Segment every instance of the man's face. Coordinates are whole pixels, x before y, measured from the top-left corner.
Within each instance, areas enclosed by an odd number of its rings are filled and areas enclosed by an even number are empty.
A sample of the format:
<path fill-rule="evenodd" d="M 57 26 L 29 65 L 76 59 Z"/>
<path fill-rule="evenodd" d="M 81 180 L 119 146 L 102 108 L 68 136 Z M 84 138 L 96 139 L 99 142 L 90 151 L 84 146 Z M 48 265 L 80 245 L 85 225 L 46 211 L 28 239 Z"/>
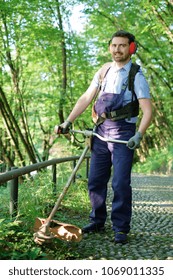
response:
<path fill-rule="evenodd" d="M 129 39 L 125 37 L 114 37 L 109 47 L 110 52 L 114 61 L 118 63 L 125 64 L 130 60 L 129 47 Z"/>

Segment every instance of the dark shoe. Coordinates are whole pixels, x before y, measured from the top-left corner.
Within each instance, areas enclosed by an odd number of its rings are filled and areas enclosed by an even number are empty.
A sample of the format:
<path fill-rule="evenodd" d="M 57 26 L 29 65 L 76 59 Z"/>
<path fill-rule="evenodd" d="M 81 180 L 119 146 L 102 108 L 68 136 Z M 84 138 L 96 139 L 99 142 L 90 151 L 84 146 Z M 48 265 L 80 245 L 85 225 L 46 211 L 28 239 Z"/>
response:
<path fill-rule="evenodd" d="M 126 243 L 128 242 L 127 235 L 126 233 L 122 232 L 116 232 L 115 235 L 115 243 L 127 244 Z"/>
<path fill-rule="evenodd" d="M 93 232 L 97 233 L 95 232 L 100 232 L 105 230 L 104 225 L 105 224 L 99 223 L 91 223 L 87 225 L 82 229 L 83 234 L 84 233 L 88 233 L 91 232 L 95 233 Z"/>

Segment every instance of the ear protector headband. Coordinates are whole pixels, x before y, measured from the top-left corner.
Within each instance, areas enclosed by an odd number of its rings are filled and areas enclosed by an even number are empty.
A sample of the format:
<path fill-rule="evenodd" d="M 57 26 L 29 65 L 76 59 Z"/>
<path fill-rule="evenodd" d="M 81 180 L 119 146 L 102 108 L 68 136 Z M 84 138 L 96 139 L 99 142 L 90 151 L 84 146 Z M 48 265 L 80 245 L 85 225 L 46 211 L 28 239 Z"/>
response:
<path fill-rule="evenodd" d="M 136 53 L 137 48 L 137 44 L 135 42 L 131 42 L 129 48 L 129 54 L 131 55 Z"/>

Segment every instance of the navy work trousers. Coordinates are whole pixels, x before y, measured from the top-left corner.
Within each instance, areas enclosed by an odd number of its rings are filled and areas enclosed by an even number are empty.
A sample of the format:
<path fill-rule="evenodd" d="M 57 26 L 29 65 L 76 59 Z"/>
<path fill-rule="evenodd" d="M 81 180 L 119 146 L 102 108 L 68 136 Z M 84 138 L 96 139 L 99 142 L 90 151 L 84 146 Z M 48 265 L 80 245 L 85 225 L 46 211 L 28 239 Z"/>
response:
<path fill-rule="evenodd" d="M 106 198 L 107 196 L 107 185 L 111 175 L 111 171 L 113 167 L 112 184 L 113 194 L 111 218 L 114 232 L 122 231 L 128 233 L 130 230 L 130 225 L 132 210 L 132 201 L 131 178 L 131 171 L 134 151 L 129 149 L 125 144 L 105 142 L 94 136 L 92 146 L 92 151 L 90 169 L 88 184 L 89 193 L 92 209 L 90 216 L 91 221 L 95 223 L 105 223 L 107 216 Z M 97 128 L 96 132 L 105 137 L 109 137 L 122 140 L 127 140 L 135 134 L 135 124 L 125 122 L 126 120 L 114 122 L 107 120 Z"/>

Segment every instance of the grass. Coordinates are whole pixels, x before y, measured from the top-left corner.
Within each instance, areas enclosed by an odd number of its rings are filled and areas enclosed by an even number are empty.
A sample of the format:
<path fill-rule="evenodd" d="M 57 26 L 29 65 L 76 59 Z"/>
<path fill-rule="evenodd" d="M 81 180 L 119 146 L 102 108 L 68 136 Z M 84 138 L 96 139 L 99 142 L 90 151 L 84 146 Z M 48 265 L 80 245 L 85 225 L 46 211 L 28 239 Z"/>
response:
<path fill-rule="evenodd" d="M 34 177 L 36 178 L 26 180 L 19 188 L 19 204 L 17 217 L 12 219 L 9 215 L 9 187 L 0 187 L 0 203 L 1 207 L 0 222 L 0 259 L 5 259 L 18 260 L 27 259 L 31 260 L 38 259 L 74 259 L 78 258 L 77 253 L 72 249 L 75 245 L 71 244 L 69 245 L 57 239 L 52 245 L 46 246 L 48 245 L 38 246 L 33 239 L 33 227 L 36 217 L 47 218 L 51 211 L 58 197 L 62 191 L 71 171 L 70 164 L 66 164 L 58 165 L 58 174 L 57 179 L 58 183 L 57 188 L 57 195 L 53 194 L 53 186 L 51 180 L 51 173 L 49 170 L 41 172 Z M 85 168 L 83 164 L 78 175 L 81 178 L 76 180 L 76 182 L 71 185 L 58 210 L 54 218 L 62 222 L 73 224 L 81 228 L 88 218 L 89 209 L 89 203 L 86 179 L 84 177 Z M 64 165 L 68 171 L 64 176 Z"/>

